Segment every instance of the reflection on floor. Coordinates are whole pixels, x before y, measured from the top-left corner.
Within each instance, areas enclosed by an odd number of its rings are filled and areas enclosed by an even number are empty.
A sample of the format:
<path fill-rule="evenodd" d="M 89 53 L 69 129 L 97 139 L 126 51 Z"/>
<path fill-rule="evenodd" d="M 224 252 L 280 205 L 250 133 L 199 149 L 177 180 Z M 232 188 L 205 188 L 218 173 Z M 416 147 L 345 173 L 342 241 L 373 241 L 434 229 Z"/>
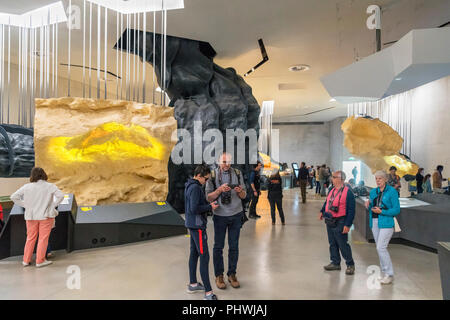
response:
<path fill-rule="evenodd" d="M 258 213 L 263 217 L 257 221 L 251 220 L 243 227 L 240 242 L 240 253 L 237 276 L 241 283 L 241 289 L 234 289 L 228 286 L 226 290 L 219 290 L 212 286 L 220 299 L 426 299 L 442 299 L 437 255 L 402 245 L 391 245 L 389 250 L 392 257 L 396 275 L 394 285 L 374 289 L 372 278 L 367 272 L 369 266 L 379 264 L 375 245 L 364 242 L 353 231 L 351 241 L 356 268 L 355 276 L 346 276 L 344 272 L 325 272 L 321 266 L 329 263 L 328 245 L 324 223 L 316 219 L 324 200 L 315 200 L 311 189 L 306 205 L 301 203 L 299 189 L 285 191 L 284 204 L 287 225 L 282 226 L 278 218 L 276 226 L 271 225 L 269 206 L 264 191 L 258 206 Z M 202 294 L 190 295 L 185 292 L 188 276 L 187 270 L 189 239 L 186 235 L 116 247 L 79 251 L 68 254 L 63 251 L 57 252 L 53 265 L 40 269 L 33 267 L 23 268 L 20 263 L 21 256 L 0 261 L 0 299 L 202 299 Z M 65 272 L 70 265 L 80 266 L 81 274 L 81 290 L 69 290 L 65 284 L 71 275 Z M 210 253 L 213 245 L 213 230 L 211 222 L 208 231 Z M 210 267 L 211 281 L 214 285 L 211 259 Z M 225 254 L 225 266 L 228 261 Z"/>

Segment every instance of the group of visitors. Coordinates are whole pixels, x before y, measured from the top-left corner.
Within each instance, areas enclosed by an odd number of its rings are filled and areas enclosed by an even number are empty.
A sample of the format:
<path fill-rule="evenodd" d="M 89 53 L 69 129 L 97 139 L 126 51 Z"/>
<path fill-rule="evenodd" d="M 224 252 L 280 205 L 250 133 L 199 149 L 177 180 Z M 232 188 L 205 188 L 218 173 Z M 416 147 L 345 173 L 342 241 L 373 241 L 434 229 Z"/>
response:
<path fill-rule="evenodd" d="M 355 197 L 350 187 L 345 182 L 346 176 L 343 171 L 337 171 L 332 174 L 332 179 L 333 187 L 330 191 L 319 215 L 319 219 L 325 221 L 328 237 L 331 263 L 323 267 L 327 271 L 341 270 L 341 254 L 344 259 L 347 266 L 345 273 L 348 275 L 353 275 L 355 271 L 355 263 L 353 259 L 351 248 L 348 242 L 348 234 L 352 225 L 355 214 Z M 400 213 L 400 207 L 398 193 L 395 188 L 388 184 L 389 178 L 387 174 L 383 171 L 378 171 L 375 174 L 377 188 L 371 189 L 370 196 L 365 205 L 369 212 L 369 224 L 374 236 L 382 273 L 379 280 L 381 284 L 390 284 L 393 282 L 394 272 L 389 254 L 387 248 L 391 238 L 394 233 L 394 217 Z"/>
<path fill-rule="evenodd" d="M 188 293 L 205 292 L 205 300 L 217 300 L 209 279 L 209 256 L 207 230 L 207 213 L 213 211 L 214 238 L 213 253 L 213 263 L 216 288 L 223 290 L 227 288 L 224 276 L 225 269 L 223 255 L 226 236 L 228 240 L 228 264 L 226 276 L 231 287 L 239 289 L 240 285 L 236 275 L 239 252 L 239 244 L 240 232 L 245 216 L 243 200 L 248 196 L 242 172 L 231 167 L 232 159 L 230 154 L 224 153 L 218 158 L 218 168 L 214 170 L 205 165 L 200 165 L 195 169 L 193 177 L 186 182 L 185 189 L 185 224 L 190 233 L 189 282 L 187 289 Z M 299 178 L 303 202 L 306 202 L 306 187 L 311 178 L 315 179 L 316 191 L 330 188 L 318 218 L 325 221 L 331 262 L 323 268 L 327 271 L 341 270 L 341 255 L 347 266 L 345 273 L 352 276 L 355 272 L 355 264 L 348 238 L 355 214 L 355 196 L 350 185 L 346 184 L 346 175 L 342 170 L 331 173 L 325 164 L 317 168 L 309 167 L 302 161 Z M 49 183 L 45 172 L 42 168 L 34 167 L 31 173 L 30 182 L 19 189 L 11 197 L 12 201 L 25 209 L 27 236 L 22 263 L 24 267 L 30 266 L 37 239 L 36 267 L 42 267 L 53 263 L 47 259 L 48 241 L 58 213 L 55 209 L 64 198 L 63 193 L 53 184 Z M 391 259 L 387 247 L 394 233 L 394 217 L 400 213 L 399 192 L 401 186 L 396 167 L 391 167 L 388 174 L 383 171 L 376 171 L 375 178 L 377 187 L 371 190 L 369 198 L 365 204 L 369 214 L 369 224 L 374 237 L 382 271 L 381 284 L 389 284 L 393 282 L 394 272 Z M 282 225 L 286 224 L 282 204 L 283 193 L 280 174 L 277 169 L 269 178 L 268 195 L 271 211 L 272 224 L 276 223 L 275 211 L 278 209 Z M 261 217 L 255 213 L 260 193 L 260 172 L 263 164 L 258 161 L 249 176 L 251 199 L 248 217 L 256 219 Z M 427 192 L 431 189 L 429 185 L 430 175 L 423 176 L 423 168 L 420 168 L 416 176 L 419 193 Z M 442 176 L 443 166 L 439 165 L 433 175 L 433 188 L 442 188 Z M 197 281 L 196 272 L 199 260 L 202 283 Z"/>
<path fill-rule="evenodd" d="M 416 177 L 416 189 L 418 194 L 425 193 L 431 193 L 434 191 L 441 192 L 443 188 L 443 181 L 448 180 L 443 178 L 442 173 L 444 168 L 442 165 L 438 165 L 433 175 L 429 174 L 424 174 L 424 168 L 419 168 Z M 432 184 L 430 183 L 432 178 Z"/>
<path fill-rule="evenodd" d="M 317 166 L 315 170 L 314 167 L 311 167 L 311 172 L 313 173 L 311 174 L 315 176 L 315 190 L 316 198 L 320 196 L 324 197 L 327 195 L 327 191 L 330 186 L 331 182 L 331 169 L 325 164 L 324 164 L 320 166 Z"/>

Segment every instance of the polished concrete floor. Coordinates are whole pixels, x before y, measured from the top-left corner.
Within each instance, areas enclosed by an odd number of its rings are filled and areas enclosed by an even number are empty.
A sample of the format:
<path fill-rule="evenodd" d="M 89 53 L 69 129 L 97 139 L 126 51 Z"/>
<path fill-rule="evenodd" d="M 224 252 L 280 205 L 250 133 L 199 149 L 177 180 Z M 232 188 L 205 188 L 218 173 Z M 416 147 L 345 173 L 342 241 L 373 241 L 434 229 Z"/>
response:
<path fill-rule="evenodd" d="M 325 225 L 316 218 L 324 200 L 315 200 L 312 193 L 308 195 L 308 202 L 302 205 L 299 199 L 299 189 L 285 191 L 284 204 L 287 225 L 282 226 L 278 220 L 275 226 L 271 225 L 270 212 L 265 192 L 261 197 L 257 212 L 263 217 L 257 221 L 251 220 L 243 227 L 240 240 L 240 253 L 237 276 L 241 283 L 241 289 L 234 289 L 229 286 L 224 290 L 215 289 L 219 299 L 360 299 L 368 300 L 389 299 L 442 299 L 437 254 L 401 245 L 390 245 L 389 249 L 396 273 L 394 285 L 376 288 L 373 278 L 367 271 L 368 267 L 379 263 L 375 245 L 360 240 L 354 231 L 350 236 L 356 268 L 355 276 L 346 276 L 344 271 L 325 272 L 322 267 L 329 263 L 328 246 Z M 33 267 L 22 268 L 20 256 L 0 261 L 0 299 L 202 299 L 202 294 L 188 295 L 185 291 L 188 280 L 188 261 L 189 239 L 186 235 L 109 248 L 78 251 L 68 254 L 63 251 L 56 252 L 53 265 L 40 269 Z M 67 283 L 70 276 L 66 271 L 71 264 L 80 267 L 81 289 L 67 289 Z M 211 222 L 208 227 L 210 252 L 212 250 L 213 228 Z M 210 267 L 211 280 L 214 284 L 211 260 Z"/>

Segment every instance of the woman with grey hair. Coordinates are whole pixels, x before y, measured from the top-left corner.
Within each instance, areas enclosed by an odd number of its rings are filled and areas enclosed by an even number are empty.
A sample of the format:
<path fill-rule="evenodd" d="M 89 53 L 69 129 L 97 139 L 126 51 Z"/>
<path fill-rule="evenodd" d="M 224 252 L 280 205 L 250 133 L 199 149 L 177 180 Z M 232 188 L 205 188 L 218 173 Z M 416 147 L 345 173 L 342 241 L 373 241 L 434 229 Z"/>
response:
<path fill-rule="evenodd" d="M 397 190 L 393 187 L 387 184 L 388 180 L 388 175 L 383 171 L 377 171 L 375 174 L 377 188 L 372 189 L 370 193 L 370 200 L 367 200 L 366 207 L 369 211 L 370 218 L 369 223 L 373 233 L 380 262 L 382 274 L 379 280 L 381 284 L 391 284 L 393 281 L 394 272 L 391 259 L 387 247 L 394 233 L 394 217 L 400 213 L 400 204 Z"/>

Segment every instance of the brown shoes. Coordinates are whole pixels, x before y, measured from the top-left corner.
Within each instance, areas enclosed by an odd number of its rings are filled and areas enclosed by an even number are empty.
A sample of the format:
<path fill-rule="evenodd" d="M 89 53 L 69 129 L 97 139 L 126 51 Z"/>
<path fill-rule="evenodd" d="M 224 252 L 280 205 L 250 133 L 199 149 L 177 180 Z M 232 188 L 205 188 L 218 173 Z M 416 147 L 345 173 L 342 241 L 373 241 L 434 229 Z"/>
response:
<path fill-rule="evenodd" d="M 226 285 L 224 281 L 224 276 L 222 275 L 218 276 L 217 276 L 215 281 L 216 283 L 216 285 L 218 289 L 226 289 Z"/>
<path fill-rule="evenodd" d="M 228 276 L 228 280 L 233 288 L 239 288 L 240 286 L 240 284 L 238 280 L 237 279 L 235 274 L 232 274 Z"/>

